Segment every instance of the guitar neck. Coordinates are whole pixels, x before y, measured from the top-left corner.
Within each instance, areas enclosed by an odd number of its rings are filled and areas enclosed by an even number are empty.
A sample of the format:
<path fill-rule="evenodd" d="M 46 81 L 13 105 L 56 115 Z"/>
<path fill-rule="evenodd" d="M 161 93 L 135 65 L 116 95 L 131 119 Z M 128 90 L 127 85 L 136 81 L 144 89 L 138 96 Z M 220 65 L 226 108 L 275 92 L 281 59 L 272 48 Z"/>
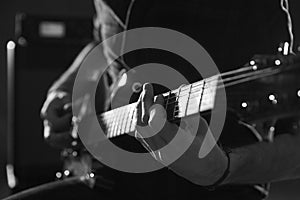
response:
<path fill-rule="evenodd" d="M 285 60 L 280 60 L 284 64 L 267 67 L 261 67 L 260 69 L 255 65 L 241 68 L 213 76 L 208 78 L 179 88 L 162 94 L 165 100 L 164 107 L 167 114 L 167 120 L 172 121 L 195 114 L 211 110 L 215 107 L 215 101 L 217 90 L 221 87 L 228 87 L 274 75 L 288 71 L 292 71 L 299 68 L 298 63 L 300 60 L 300 55 L 289 57 Z M 136 111 L 137 102 L 108 111 L 104 113 L 100 116 L 102 122 L 105 124 L 107 137 L 111 138 L 135 131 L 137 119 L 137 109 Z M 218 84 L 222 81 L 222 84 Z"/>
<path fill-rule="evenodd" d="M 165 100 L 164 107 L 167 113 L 167 119 L 171 121 L 178 119 L 201 112 L 212 110 L 214 107 L 215 97 L 219 81 L 220 75 L 216 75 L 206 79 L 196 82 L 192 84 L 186 85 L 174 90 L 162 94 Z M 137 102 L 121 107 L 102 113 L 100 116 L 106 127 L 106 134 L 108 138 L 112 138 L 135 131 L 136 127 L 137 117 Z M 153 97 L 157 99 L 157 96 Z"/>

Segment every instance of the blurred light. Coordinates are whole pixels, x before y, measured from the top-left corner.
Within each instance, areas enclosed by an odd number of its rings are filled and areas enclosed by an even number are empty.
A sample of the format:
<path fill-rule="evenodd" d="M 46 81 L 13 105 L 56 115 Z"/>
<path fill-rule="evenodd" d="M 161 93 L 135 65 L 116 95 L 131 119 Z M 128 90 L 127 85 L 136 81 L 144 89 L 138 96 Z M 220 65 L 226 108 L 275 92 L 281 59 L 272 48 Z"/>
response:
<path fill-rule="evenodd" d="M 252 68 L 254 71 L 257 70 L 257 65 L 254 65 Z"/>
<path fill-rule="evenodd" d="M 283 55 L 288 55 L 289 51 L 289 43 L 287 42 L 284 43 L 283 51 Z"/>
<path fill-rule="evenodd" d="M 297 91 L 297 96 L 300 97 L 300 90 Z"/>
<path fill-rule="evenodd" d="M 46 21 L 39 23 L 39 33 L 40 37 L 48 37 L 57 38 L 61 38 L 65 36 L 66 29 L 65 24 L 61 22 Z"/>
<path fill-rule="evenodd" d="M 56 175 L 56 176 L 59 180 L 62 176 L 62 173 L 61 172 L 57 172 Z"/>
<path fill-rule="evenodd" d="M 14 49 L 16 45 L 15 44 L 13 41 L 9 41 L 7 44 L 7 49 L 11 49 L 10 50 Z"/>
<path fill-rule="evenodd" d="M 275 59 L 275 65 L 277 65 L 277 66 L 281 65 L 281 61 L 277 59 L 276 61 Z"/>
<path fill-rule="evenodd" d="M 78 144 L 77 141 L 72 141 L 71 145 L 74 146 L 76 146 Z"/>
<path fill-rule="evenodd" d="M 78 154 L 77 151 L 73 151 L 72 154 L 75 158 Z"/>
<path fill-rule="evenodd" d="M 269 100 L 272 101 L 276 100 L 276 99 L 275 95 L 271 94 L 270 96 L 269 94 Z"/>
<path fill-rule="evenodd" d="M 14 174 L 14 169 L 13 165 L 9 164 L 6 165 L 7 181 L 8 185 L 11 189 L 16 187 L 16 182 L 17 184 L 16 178 Z"/>
<path fill-rule="evenodd" d="M 249 105 L 245 102 L 244 102 L 240 105 L 244 108 L 245 108 Z"/>
<path fill-rule="evenodd" d="M 255 61 L 253 60 L 251 60 L 250 63 L 250 65 L 253 65 L 251 66 L 255 65 Z"/>
<path fill-rule="evenodd" d="M 90 173 L 89 176 L 92 178 L 95 176 L 94 173 Z"/>
<path fill-rule="evenodd" d="M 18 44 L 22 46 L 26 46 L 27 44 L 27 42 L 25 38 L 23 37 L 19 37 L 18 40 Z"/>
<path fill-rule="evenodd" d="M 272 101 L 273 104 L 277 104 L 278 102 L 276 99 Z"/>
<path fill-rule="evenodd" d="M 65 170 L 64 173 L 65 176 L 69 176 L 70 175 L 70 171 L 69 170 Z"/>

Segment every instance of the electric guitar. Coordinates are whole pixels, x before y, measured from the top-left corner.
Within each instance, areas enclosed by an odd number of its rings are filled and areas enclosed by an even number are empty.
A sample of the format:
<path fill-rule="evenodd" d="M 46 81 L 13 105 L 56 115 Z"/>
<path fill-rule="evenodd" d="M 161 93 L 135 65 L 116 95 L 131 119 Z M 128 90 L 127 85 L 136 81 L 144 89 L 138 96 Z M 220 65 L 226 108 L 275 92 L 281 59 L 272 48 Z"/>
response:
<path fill-rule="evenodd" d="M 300 79 L 298 78 L 300 74 L 300 54 L 285 56 L 270 56 L 261 58 L 261 60 L 256 62 L 251 61 L 249 65 L 239 69 L 215 75 L 206 79 L 180 87 L 162 94 L 165 100 L 164 107 L 167 113 L 167 119 L 172 122 L 197 113 L 203 113 L 214 110 L 215 107 L 225 102 L 219 99 L 218 91 L 225 87 L 227 100 L 227 108 L 239 114 L 242 120 L 253 125 L 266 121 L 275 120 L 286 117 L 299 114 L 300 104 Z M 115 109 L 110 110 L 99 115 L 99 120 L 105 124 L 106 132 L 108 138 L 114 138 L 134 131 L 136 127 L 136 102 L 132 103 L 128 105 L 128 99 L 122 102 L 122 98 L 117 98 L 119 101 L 114 102 Z M 128 97 L 128 91 L 132 90 L 134 84 L 138 83 L 141 85 L 147 81 L 147 77 L 143 78 L 133 73 L 127 75 L 127 84 L 119 88 L 115 96 Z"/>
<path fill-rule="evenodd" d="M 238 113 L 240 119 L 248 123 L 243 124 L 246 130 L 239 131 L 242 126 L 231 127 L 226 131 L 226 121 L 225 124 L 225 131 L 230 133 L 229 140 L 226 139 L 226 133 L 222 135 L 220 139 L 230 147 L 236 147 L 261 141 L 263 137 L 269 137 L 260 134 L 254 130 L 253 125 L 257 127 L 261 124 L 294 115 L 299 115 L 300 107 L 300 79 L 298 78 L 300 74 L 300 55 L 294 55 L 284 56 L 280 55 L 265 57 L 242 68 L 220 74 L 215 75 L 206 79 L 171 90 L 162 94 L 165 100 L 164 107 L 167 113 L 167 119 L 172 122 L 176 122 L 182 118 L 193 115 L 197 113 L 205 114 L 211 112 L 223 101 L 219 99 L 218 91 L 225 88 L 227 100 L 227 109 Z M 128 99 L 117 98 L 112 107 L 112 109 L 99 115 L 98 119 L 105 128 L 107 138 L 111 139 L 120 138 L 134 131 L 136 127 L 136 102 L 128 103 Z M 148 81 L 139 77 L 135 74 L 126 73 L 126 84 L 120 86 L 115 96 L 128 96 L 129 93 L 138 96 L 139 86 Z M 176 177 L 173 182 L 185 194 L 199 191 L 199 187 L 192 184 L 180 178 Z M 266 191 L 267 185 L 254 185 L 260 191 Z M 85 111 L 85 116 L 82 120 L 88 120 L 90 114 Z M 164 180 L 163 175 L 157 174 L 160 181 Z M 245 185 L 239 187 L 253 188 L 253 186 Z M 237 193 L 240 191 L 237 186 Z M 230 129 L 237 130 L 232 132 Z M 88 110 L 84 107 L 82 110 Z"/>

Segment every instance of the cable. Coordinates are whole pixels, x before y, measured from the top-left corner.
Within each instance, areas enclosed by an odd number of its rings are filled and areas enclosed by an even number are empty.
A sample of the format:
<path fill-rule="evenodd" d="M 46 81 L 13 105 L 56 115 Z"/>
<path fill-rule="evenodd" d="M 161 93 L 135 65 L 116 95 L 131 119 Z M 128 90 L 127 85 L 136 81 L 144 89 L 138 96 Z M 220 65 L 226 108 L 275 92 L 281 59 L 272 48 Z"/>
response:
<path fill-rule="evenodd" d="M 131 1 L 128 7 L 125 20 L 124 27 L 124 32 L 122 36 L 121 52 L 120 54 L 122 58 L 121 61 L 123 66 L 128 70 L 132 69 L 125 63 L 123 56 L 124 54 L 125 45 L 126 41 L 126 35 L 129 23 L 130 16 L 133 5 L 135 1 L 136 0 L 131 0 Z"/>
<path fill-rule="evenodd" d="M 283 11 L 286 13 L 287 17 L 287 23 L 288 29 L 290 40 L 289 53 L 292 54 L 296 54 L 293 51 L 294 41 L 294 37 L 292 23 L 291 15 L 289 9 L 289 5 L 288 0 L 281 0 L 280 4 Z"/>

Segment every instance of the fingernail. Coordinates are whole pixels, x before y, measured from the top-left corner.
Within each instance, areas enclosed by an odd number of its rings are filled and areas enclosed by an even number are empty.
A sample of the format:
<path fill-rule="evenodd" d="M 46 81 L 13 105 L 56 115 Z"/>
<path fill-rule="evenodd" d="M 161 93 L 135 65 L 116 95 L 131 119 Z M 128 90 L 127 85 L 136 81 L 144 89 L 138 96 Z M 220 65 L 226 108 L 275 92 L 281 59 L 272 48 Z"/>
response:
<path fill-rule="evenodd" d="M 143 90 L 147 90 L 151 89 L 151 84 L 149 83 L 145 83 L 143 86 Z"/>

